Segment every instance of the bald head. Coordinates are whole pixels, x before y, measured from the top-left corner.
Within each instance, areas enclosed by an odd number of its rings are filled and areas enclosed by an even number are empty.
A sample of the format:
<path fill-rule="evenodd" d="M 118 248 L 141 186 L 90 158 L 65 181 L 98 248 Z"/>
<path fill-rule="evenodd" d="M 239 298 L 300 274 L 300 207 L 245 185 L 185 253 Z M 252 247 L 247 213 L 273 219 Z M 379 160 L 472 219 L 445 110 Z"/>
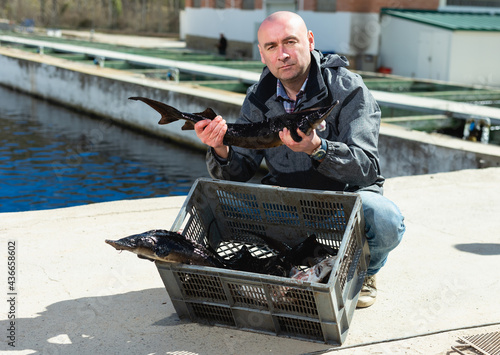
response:
<path fill-rule="evenodd" d="M 258 36 L 259 44 L 261 44 L 262 46 L 261 39 L 263 33 L 268 31 L 274 26 L 288 26 L 292 27 L 300 33 L 307 34 L 307 27 L 304 21 L 300 16 L 295 13 L 287 11 L 278 11 L 268 16 L 261 24 L 258 31 Z"/>

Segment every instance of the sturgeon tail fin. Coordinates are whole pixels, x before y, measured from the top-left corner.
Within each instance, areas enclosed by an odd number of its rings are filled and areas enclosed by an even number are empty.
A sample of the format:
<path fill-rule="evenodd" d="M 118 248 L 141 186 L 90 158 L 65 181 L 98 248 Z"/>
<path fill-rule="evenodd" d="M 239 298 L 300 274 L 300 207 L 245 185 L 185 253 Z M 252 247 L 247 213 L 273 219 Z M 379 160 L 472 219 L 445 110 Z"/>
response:
<path fill-rule="evenodd" d="M 147 104 L 161 114 L 161 118 L 158 124 L 168 124 L 176 121 L 180 119 L 186 119 L 182 115 L 182 113 L 173 107 L 158 101 L 143 97 L 130 97 L 128 99 L 141 101 Z"/>

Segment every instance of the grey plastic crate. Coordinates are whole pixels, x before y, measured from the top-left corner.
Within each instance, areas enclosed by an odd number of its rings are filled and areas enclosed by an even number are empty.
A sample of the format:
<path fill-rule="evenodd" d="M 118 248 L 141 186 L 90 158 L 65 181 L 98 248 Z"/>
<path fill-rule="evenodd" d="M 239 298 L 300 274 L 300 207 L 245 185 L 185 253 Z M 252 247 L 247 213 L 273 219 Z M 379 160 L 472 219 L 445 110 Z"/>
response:
<path fill-rule="evenodd" d="M 198 179 L 193 186 L 171 229 L 204 246 L 209 244 L 225 257 L 230 257 L 244 244 L 258 257 L 268 257 L 272 253 L 256 235 L 263 235 L 293 246 L 314 233 L 319 241 L 337 250 L 337 258 L 332 272 L 327 283 L 306 283 L 289 278 L 210 267 L 156 262 L 158 270 L 179 317 L 188 318 L 196 322 L 230 327 L 305 340 L 341 345 L 345 340 L 369 261 L 369 252 L 364 233 L 364 222 L 360 197 L 356 194 L 297 189 L 205 179 Z"/>

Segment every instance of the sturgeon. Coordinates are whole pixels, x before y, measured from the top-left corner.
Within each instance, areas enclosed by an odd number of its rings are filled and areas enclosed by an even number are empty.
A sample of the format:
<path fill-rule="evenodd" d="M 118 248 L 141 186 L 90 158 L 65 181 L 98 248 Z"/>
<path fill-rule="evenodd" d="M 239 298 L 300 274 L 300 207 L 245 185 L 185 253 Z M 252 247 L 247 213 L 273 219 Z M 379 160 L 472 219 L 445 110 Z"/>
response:
<path fill-rule="evenodd" d="M 124 250 L 137 254 L 139 258 L 155 261 L 178 263 L 225 268 L 234 270 L 288 277 L 299 273 L 297 266 L 312 266 L 324 259 L 337 254 L 334 249 L 317 241 L 314 234 L 309 236 L 303 241 L 294 247 L 284 246 L 278 246 L 278 243 L 272 243 L 271 248 L 281 250 L 271 257 L 259 258 L 253 255 L 244 244 L 230 259 L 224 258 L 209 246 L 205 247 L 187 238 L 178 232 L 157 229 L 126 237 L 115 241 L 106 239 L 105 242 L 120 251 Z M 310 272 L 318 277 L 323 272 L 316 270 Z M 307 278 L 301 274 L 296 279 Z M 320 270 L 324 270 L 323 264 Z"/>
<path fill-rule="evenodd" d="M 321 124 L 332 111 L 339 101 L 337 100 L 332 105 L 325 107 L 313 108 L 295 112 L 288 114 L 283 114 L 261 122 L 255 123 L 227 123 L 228 128 L 224 138 L 224 144 L 246 148 L 257 149 L 262 149 L 276 147 L 283 144 L 279 137 L 279 133 L 285 127 L 289 129 L 292 137 L 296 142 L 301 142 L 301 137 L 296 133 L 299 128 L 304 134 L 308 135 Z M 158 124 L 168 124 L 180 120 L 186 120 L 181 130 L 194 130 L 194 125 L 198 122 L 207 119 L 213 120 L 217 115 L 210 107 L 199 113 L 188 113 L 182 112 L 173 107 L 158 101 L 143 97 L 131 97 L 128 99 L 141 101 L 147 104 L 162 115 Z"/>

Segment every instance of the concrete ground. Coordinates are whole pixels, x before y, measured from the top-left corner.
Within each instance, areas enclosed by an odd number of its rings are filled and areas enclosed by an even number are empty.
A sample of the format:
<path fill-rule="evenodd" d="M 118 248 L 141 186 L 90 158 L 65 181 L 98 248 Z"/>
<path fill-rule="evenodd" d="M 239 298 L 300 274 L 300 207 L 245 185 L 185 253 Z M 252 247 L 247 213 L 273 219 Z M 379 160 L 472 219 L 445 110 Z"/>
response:
<path fill-rule="evenodd" d="M 500 168 L 483 169 L 389 179 L 386 183 L 385 195 L 397 203 L 406 217 L 407 232 L 401 245 L 391 254 L 387 264 L 378 275 L 379 296 L 372 307 L 355 311 L 346 341 L 341 347 L 238 330 L 192 323 L 178 318 L 154 264 L 126 252 L 120 253 L 104 243 L 104 239 L 116 239 L 135 233 L 157 228 L 169 229 L 186 197 L 169 197 L 111 202 L 51 210 L 0 214 L 1 258 L 4 271 L 0 273 L 5 297 L 0 316 L 0 352 L 7 350 L 21 354 L 123 354 L 293 354 L 316 353 L 351 354 L 456 354 L 450 347 L 457 344 L 458 337 L 500 331 L 500 281 L 498 274 L 500 263 Z M 15 242 L 16 264 L 16 295 L 8 295 L 7 280 L 8 241 Z M 8 313 L 15 314 L 14 347 L 8 346 L 11 325 Z"/>

